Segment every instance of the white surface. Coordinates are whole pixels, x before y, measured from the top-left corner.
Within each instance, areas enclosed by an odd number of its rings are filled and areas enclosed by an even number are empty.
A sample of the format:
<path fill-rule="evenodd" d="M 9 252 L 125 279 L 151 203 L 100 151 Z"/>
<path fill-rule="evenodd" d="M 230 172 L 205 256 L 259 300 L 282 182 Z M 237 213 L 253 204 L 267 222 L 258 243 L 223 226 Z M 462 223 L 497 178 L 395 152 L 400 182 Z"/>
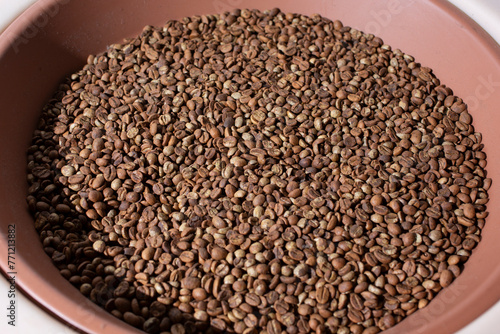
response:
<path fill-rule="evenodd" d="M 17 315 L 16 322 L 17 326 L 15 328 L 7 324 L 8 319 L 6 316 L 5 308 L 10 304 L 7 296 L 8 284 L 4 277 L 0 276 L 0 326 L 0 333 L 7 334 L 36 334 L 40 333 L 49 334 L 71 334 L 76 333 L 47 314 L 26 298 L 17 291 L 16 296 L 16 303 Z M 449 0 L 476 21 L 500 43 L 500 1 L 496 0 Z M 500 332 L 500 301 L 478 319 L 457 333 L 458 334 L 495 334 Z M 36 0 L 0 0 L 0 31 L 32 3 Z"/>

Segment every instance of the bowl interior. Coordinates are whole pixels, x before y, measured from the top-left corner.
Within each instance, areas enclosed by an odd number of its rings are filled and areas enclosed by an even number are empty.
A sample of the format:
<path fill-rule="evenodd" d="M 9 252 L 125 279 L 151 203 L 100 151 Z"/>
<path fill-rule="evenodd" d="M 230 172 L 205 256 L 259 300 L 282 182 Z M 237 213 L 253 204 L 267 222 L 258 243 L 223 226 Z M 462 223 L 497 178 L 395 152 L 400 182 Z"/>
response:
<path fill-rule="evenodd" d="M 69 284 L 58 272 L 44 252 L 25 203 L 27 190 L 25 170 L 27 149 L 42 107 L 55 90 L 62 79 L 82 66 L 88 54 L 104 51 L 107 45 L 135 35 L 146 25 L 162 25 L 167 20 L 187 16 L 221 12 L 238 8 L 270 9 L 276 6 L 286 11 L 308 14 L 318 13 L 331 19 L 340 19 L 344 24 L 382 37 L 386 43 L 413 56 L 425 66 L 432 68 L 441 82 L 449 86 L 468 103 L 476 130 L 482 132 L 488 158 L 488 176 L 500 181 L 500 151 L 495 149 L 495 143 L 500 142 L 500 132 L 495 128 L 500 119 L 497 109 L 500 104 L 500 47 L 473 22 L 455 8 L 443 1 L 381 1 L 359 0 L 354 8 L 352 1 L 340 0 L 287 1 L 283 0 L 183 0 L 151 0 L 145 3 L 133 0 L 82 1 L 68 0 L 40 0 L 9 27 L 0 37 L 0 143 L 0 230 L 3 237 L 7 235 L 8 224 L 16 224 L 17 254 L 16 265 L 18 285 L 33 299 L 60 319 L 82 331 L 94 333 L 109 331 L 138 332 L 94 305 Z M 493 225 L 500 217 L 500 206 L 494 205 L 499 198 L 500 182 L 494 182 L 490 190 L 489 216 L 482 234 L 483 239 L 466 265 L 464 273 L 449 287 L 438 295 L 427 307 L 408 318 L 386 333 L 451 333 L 464 326 L 483 312 L 500 298 L 500 285 L 496 284 L 500 278 L 500 242 L 500 230 Z M 4 272 L 8 272 L 6 260 L 3 256 L 0 265 Z M 0 239 L 1 249 L 7 249 L 6 236 Z"/>

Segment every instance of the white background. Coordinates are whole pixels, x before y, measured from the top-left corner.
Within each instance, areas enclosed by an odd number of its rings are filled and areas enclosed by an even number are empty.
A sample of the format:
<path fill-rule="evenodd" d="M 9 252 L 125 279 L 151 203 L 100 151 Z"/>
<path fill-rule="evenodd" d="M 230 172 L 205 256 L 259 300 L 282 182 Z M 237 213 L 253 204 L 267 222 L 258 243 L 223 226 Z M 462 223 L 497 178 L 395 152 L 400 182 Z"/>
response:
<path fill-rule="evenodd" d="M 9 302 L 7 297 L 8 285 L 6 280 L 0 274 L 0 333 L 7 334 L 36 334 L 40 333 L 49 334 L 71 334 L 76 333 L 52 318 L 23 296 L 17 293 L 16 304 L 17 311 L 16 328 L 7 325 L 6 308 Z M 500 1 L 496 0 L 449 0 L 466 13 L 482 26 L 487 31 L 500 43 Z M 495 334 L 500 333 L 500 301 L 498 303 L 478 319 L 456 334 Z M 11 22 L 14 18 L 20 14 L 31 4 L 36 0 L 0 0 L 0 31 Z"/>

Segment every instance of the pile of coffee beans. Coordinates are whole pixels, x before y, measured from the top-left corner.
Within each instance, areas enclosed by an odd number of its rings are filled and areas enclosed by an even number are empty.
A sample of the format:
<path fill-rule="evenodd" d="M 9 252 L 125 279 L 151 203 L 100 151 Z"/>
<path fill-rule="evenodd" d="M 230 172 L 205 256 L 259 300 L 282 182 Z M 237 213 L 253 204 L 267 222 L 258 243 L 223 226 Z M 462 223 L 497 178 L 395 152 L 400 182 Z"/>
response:
<path fill-rule="evenodd" d="M 120 319 L 149 333 L 332 333 L 375 333 L 389 328 L 426 305 L 459 275 L 477 242 L 485 222 L 490 179 L 486 178 L 486 159 L 480 134 L 475 132 L 466 105 L 413 57 L 390 47 L 379 38 L 321 17 L 287 14 L 275 9 L 265 12 L 246 10 L 169 21 L 163 28 L 146 27 L 138 37 L 108 47 L 107 51 L 88 58 L 88 63 L 64 83 L 44 110 L 28 153 L 29 206 L 44 247 L 63 276 L 80 289 L 81 293 Z"/>

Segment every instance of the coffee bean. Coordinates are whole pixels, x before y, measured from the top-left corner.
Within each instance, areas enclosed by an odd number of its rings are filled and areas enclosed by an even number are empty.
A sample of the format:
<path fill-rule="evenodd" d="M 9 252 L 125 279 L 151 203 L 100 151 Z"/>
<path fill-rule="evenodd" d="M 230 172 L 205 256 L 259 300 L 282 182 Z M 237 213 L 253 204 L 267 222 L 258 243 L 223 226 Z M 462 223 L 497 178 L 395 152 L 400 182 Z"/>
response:
<path fill-rule="evenodd" d="M 153 257 L 155 253 L 155 249 L 153 247 L 149 247 L 145 249 L 144 249 L 141 254 L 142 258 L 146 260 L 151 260 Z"/>
<path fill-rule="evenodd" d="M 105 242 L 101 240 L 98 240 L 93 243 L 93 249 L 98 252 L 101 253 L 103 252 L 106 246 Z"/>
<path fill-rule="evenodd" d="M 318 303 L 323 304 L 327 303 L 330 299 L 330 295 L 328 289 L 327 289 L 324 287 L 320 287 L 316 292 L 316 299 Z"/>
<path fill-rule="evenodd" d="M 392 327 L 418 309 L 425 307 L 438 291 L 451 284 L 481 238 L 492 179 L 485 178 L 486 155 L 466 105 L 413 57 L 383 44 L 381 39 L 321 17 L 286 14 L 277 9 L 268 11 L 238 10 L 218 15 L 205 15 L 170 21 L 162 28 L 147 26 L 137 38 L 109 46 L 105 52 L 90 57 L 84 67 L 66 80 L 45 108 L 28 153 L 28 204 L 44 248 L 64 276 L 86 296 L 122 320 L 147 332 L 193 333 L 214 330 L 247 334 L 260 332 L 275 333 L 375 333 Z"/>
<path fill-rule="evenodd" d="M 222 247 L 215 246 L 212 251 L 211 254 L 213 259 L 216 260 L 220 260 L 225 259 L 228 253 L 225 249 L 221 248 Z"/>
<path fill-rule="evenodd" d="M 67 177 L 73 176 L 72 175 L 76 172 L 74 167 L 72 166 L 66 165 L 61 168 L 61 174 Z"/>
<path fill-rule="evenodd" d="M 462 207 L 461 207 L 466 218 L 472 219 L 476 217 L 476 212 L 474 206 L 470 203 L 469 203 L 462 205 Z"/>
<path fill-rule="evenodd" d="M 378 325 L 380 328 L 380 329 L 384 330 L 388 329 L 392 327 L 396 324 L 396 322 L 393 316 L 389 314 L 387 314 L 381 319 Z"/>
<path fill-rule="evenodd" d="M 350 303 L 355 310 L 361 311 L 364 307 L 363 301 L 360 295 L 355 293 L 350 295 Z"/>
<path fill-rule="evenodd" d="M 346 293 L 352 290 L 353 286 L 352 282 L 346 281 L 348 282 L 343 282 L 339 285 L 338 289 L 340 293 Z"/>
<path fill-rule="evenodd" d="M 127 312 L 131 310 L 131 301 L 125 298 L 116 298 L 114 301 L 115 306 L 117 310 L 123 313 Z"/>
<path fill-rule="evenodd" d="M 235 137 L 231 136 L 230 136 L 223 139 L 223 145 L 226 147 L 230 148 L 235 147 L 237 143 L 237 139 Z"/>
<path fill-rule="evenodd" d="M 148 333 L 158 333 L 160 330 L 160 321 L 158 318 L 152 317 L 145 321 L 143 325 L 143 330 Z"/>
<path fill-rule="evenodd" d="M 298 308 L 298 313 L 303 316 L 306 316 L 311 314 L 312 310 L 311 306 L 307 304 L 300 304 Z"/>
<path fill-rule="evenodd" d="M 281 324 L 276 320 L 272 320 L 268 322 L 267 327 L 267 332 L 270 334 L 277 334 L 281 333 Z"/>
<path fill-rule="evenodd" d="M 300 278 L 303 277 L 308 274 L 309 269 L 307 265 L 305 264 L 299 264 L 294 270 L 293 272 L 295 276 Z"/>
<path fill-rule="evenodd" d="M 186 334 L 186 332 L 185 327 L 181 324 L 175 324 L 171 326 L 170 332 L 173 334 Z"/>
<path fill-rule="evenodd" d="M 194 261 L 195 259 L 195 255 L 193 252 L 189 251 L 183 251 L 179 256 L 179 258 L 182 262 L 186 263 L 190 263 Z"/>
<path fill-rule="evenodd" d="M 453 275 L 449 270 L 445 270 L 441 272 L 440 277 L 440 284 L 442 287 L 446 287 L 450 285 L 453 280 Z"/>
<path fill-rule="evenodd" d="M 200 279 L 199 279 L 195 277 L 187 277 L 181 280 L 182 287 L 183 287 L 187 289 L 192 290 L 196 288 L 200 287 L 201 284 Z"/>
<path fill-rule="evenodd" d="M 245 296 L 245 299 L 246 303 L 252 306 L 256 307 L 260 305 L 261 304 L 261 300 L 259 296 L 255 294 L 250 293 Z"/>
<path fill-rule="evenodd" d="M 105 141 L 101 138 L 95 138 L 92 144 L 92 150 L 98 152 L 105 148 L 104 142 Z"/>
<path fill-rule="evenodd" d="M 348 318 L 354 323 L 359 323 L 363 321 L 364 319 L 363 314 L 359 311 L 354 309 L 350 309 L 347 314 Z"/>
<path fill-rule="evenodd" d="M 206 293 L 205 289 L 199 288 L 195 288 L 192 293 L 193 294 L 193 298 L 200 301 L 205 300 L 207 297 L 207 291 Z"/>
<path fill-rule="evenodd" d="M 123 320 L 129 324 L 135 327 L 142 327 L 143 320 L 138 316 L 131 312 L 125 312 L 123 316 Z"/>

